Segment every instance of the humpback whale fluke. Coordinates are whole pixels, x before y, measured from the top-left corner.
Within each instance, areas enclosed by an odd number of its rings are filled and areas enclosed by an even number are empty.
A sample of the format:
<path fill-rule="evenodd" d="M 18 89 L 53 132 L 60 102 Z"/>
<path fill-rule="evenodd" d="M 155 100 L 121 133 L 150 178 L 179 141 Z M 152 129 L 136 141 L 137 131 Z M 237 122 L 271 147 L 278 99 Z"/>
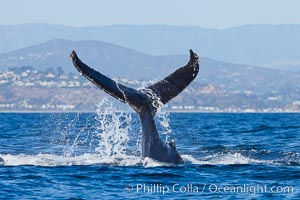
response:
<path fill-rule="evenodd" d="M 118 83 L 83 63 L 78 57 L 75 51 L 72 51 L 70 55 L 74 65 L 79 72 L 98 87 L 104 91 L 122 102 L 131 106 L 139 115 L 142 126 L 142 157 L 148 157 L 163 162 L 178 164 L 182 164 L 183 161 L 176 149 L 175 145 L 173 141 L 166 145 L 161 139 L 157 131 L 154 119 L 155 114 L 159 106 L 166 103 L 176 96 L 183 90 L 194 80 L 198 73 L 199 69 L 199 57 L 190 49 L 190 58 L 188 63 L 160 81 L 148 87 L 138 90 L 128 87 L 122 84 Z"/>

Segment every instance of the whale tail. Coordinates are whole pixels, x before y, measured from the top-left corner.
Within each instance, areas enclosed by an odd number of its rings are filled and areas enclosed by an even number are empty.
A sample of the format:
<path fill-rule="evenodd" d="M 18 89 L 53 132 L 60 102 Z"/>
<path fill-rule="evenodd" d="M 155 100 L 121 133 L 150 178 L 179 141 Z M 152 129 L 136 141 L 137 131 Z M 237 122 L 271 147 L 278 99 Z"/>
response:
<path fill-rule="evenodd" d="M 149 157 L 159 161 L 177 164 L 182 164 L 183 161 L 173 144 L 166 145 L 159 136 L 155 123 L 154 116 L 159 106 L 166 103 L 174 97 L 176 96 L 192 82 L 198 74 L 199 68 L 199 60 L 197 55 L 190 49 L 190 59 L 187 65 L 178 69 L 174 72 L 162 80 L 148 87 L 138 90 L 128 87 L 113 80 L 83 63 L 78 57 L 74 51 L 71 52 L 71 57 L 74 65 L 80 73 L 101 89 L 122 102 L 130 105 L 139 115 L 142 125 L 142 153 L 143 157 Z"/>
<path fill-rule="evenodd" d="M 72 51 L 70 55 L 72 59 L 74 65 L 79 72 L 89 80 L 101 89 L 112 96 L 124 103 L 128 104 L 135 109 L 138 113 L 142 110 L 146 103 L 148 104 L 149 100 L 154 101 L 155 99 L 149 97 L 146 91 L 150 89 L 151 93 L 158 97 L 161 103 L 165 104 L 180 93 L 184 89 L 194 80 L 198 73 L 199 69 L 199 57 L 190 49 L 190 58 L 188 63 L 160 81 L 152 85 L 140 90 L 136 90 L 132 88 L 128 87 L 113 80 L 99 72 L 90 67 L 81 61 L 78 57 L 75 51 Z M 157 108 L 154 107 L 155 112 Z M 154 102 L 149 102 L 152 104 Z"/>

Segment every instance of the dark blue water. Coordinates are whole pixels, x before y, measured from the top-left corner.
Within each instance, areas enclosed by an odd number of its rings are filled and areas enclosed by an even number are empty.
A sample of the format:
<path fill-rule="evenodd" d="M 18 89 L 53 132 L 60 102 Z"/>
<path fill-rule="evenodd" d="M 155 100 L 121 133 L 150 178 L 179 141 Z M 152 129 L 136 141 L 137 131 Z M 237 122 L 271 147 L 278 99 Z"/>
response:
<path fill-rule="evenodd" d="M 172 133 L 169 139 L 175 139 L 178 150 L 185 161 L 185 165 L 171 166 L 148 159 L 140 158 L 140 146 L 138 142 L 140 137 L 140 126 L 136 115 L 122 115 L 104 118 L 96 114 L 69 114 L 0 114 L 0 199 L 127 199 L 131 198 L 152 199 L 214 199 L 218 198 L 227 199 L 260 199 L 264 198 L 281 199 L 300 199 L 300 114 L 200 114 L 196 113 L 184 114 L 170 114 L 168 118 Z"/>

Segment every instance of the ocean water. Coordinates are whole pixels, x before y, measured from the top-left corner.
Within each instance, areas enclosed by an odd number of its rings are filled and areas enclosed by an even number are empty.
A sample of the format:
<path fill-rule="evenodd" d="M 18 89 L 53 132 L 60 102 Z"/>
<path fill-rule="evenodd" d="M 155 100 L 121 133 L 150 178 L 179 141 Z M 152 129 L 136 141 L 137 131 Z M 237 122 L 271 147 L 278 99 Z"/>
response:
<path fill-rule="evenodd" d="M 266 199 L 300 199 L 300 114 L 261 114 L 197 113 L 162 113 L 157 121 L 163 140 L 175 139 L 177 147 L 186 164 L 175 166 L 140 157 L 140 140 L 141 128 L 136 114 L 118 112 L 110 106 L 93 113 L 0 113 L 0 199 L 151 199 Z"/>

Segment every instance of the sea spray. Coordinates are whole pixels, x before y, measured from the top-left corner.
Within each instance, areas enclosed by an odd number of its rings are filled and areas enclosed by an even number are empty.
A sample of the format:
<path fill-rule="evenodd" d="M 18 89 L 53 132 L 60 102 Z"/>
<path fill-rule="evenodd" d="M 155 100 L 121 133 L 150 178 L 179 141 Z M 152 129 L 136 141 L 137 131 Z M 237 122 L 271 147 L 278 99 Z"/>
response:
<path fill-rule="evenodd" d="M 158 125 L 158 129 L 165 138 L 165 141 L 166 143 L 169 142 L 169 139 L 171 135 L 172 131 L 171 127 L 169 123 L 169 113 L 164 110 L 159 108 L 156 115 L 156 121 Z"/>
<path fill-rule="evenodd" d="M 58 129 L 61 133 L 55 138 L 59 140 L 55 143 L 60 145 L 64 157 L 77 157 L 87 153 L 110 162 L 115 163 L 117 158 L 118 162 L 123 159 L 126 159 L 126 156 L 133 156 L 137 158 L 141 158 L 141 142 L 142 134 L 141 125 L 137 113 L 128 111 L 130 110 L 125 108 L 123 104 L 115 103 L 112 98 L 108 97 L 103 99 L 98 103 L 96 111 L 93 117 L 86 113 L 68 114 L 61 120 L 69 123 L 59 123 L 60 127 Z M 160 100 L 155 94 L 153 97 L 153 92 L 149 90 L 149 94 L 154 98 L 153 105 L 157 110 L 155 119 L 158 129 L 163 141 L 168 142 L 172 131 L 169 122 L 169 113 L 161 109 L 163 105 Z"/>
<path fill-rule="evenodd" d="M 98 146 L 95 150 L 98 155 L 103 158 L 114 156 L 120 156 L 125 155 L 128 146 L 129 138 L 129 132 L 132 131 L 131 124 L 132 118 L 131 113 L 127 112 L 117 109 L 109 99 L 105 98 L 97 105 L 97 109 L 96 111 L 97 115 L 95 115 L 97 136 L 99 140 Z"/>
<path fill-rule="evenodd" d="M 78 131 L 78 125 L 80 122 L 80 114 L 75 112 L 75 116 L 73 113 L 68 113 L 64 114 L 56 114 L 51 117 L 55 118 L 55 124 L 52 131 L 51 132 L 51 145 L 56 148 L 50 153 L 61 154 L 61 150 L 63 155 L 63 156 L 67 157 L 74 156 L 75 153 L 80 153 L 78 152 L 77 151 L 77 147 L 79 142 L 78 140 L 81 135 L 82 137 L 82 130 Z"/>

